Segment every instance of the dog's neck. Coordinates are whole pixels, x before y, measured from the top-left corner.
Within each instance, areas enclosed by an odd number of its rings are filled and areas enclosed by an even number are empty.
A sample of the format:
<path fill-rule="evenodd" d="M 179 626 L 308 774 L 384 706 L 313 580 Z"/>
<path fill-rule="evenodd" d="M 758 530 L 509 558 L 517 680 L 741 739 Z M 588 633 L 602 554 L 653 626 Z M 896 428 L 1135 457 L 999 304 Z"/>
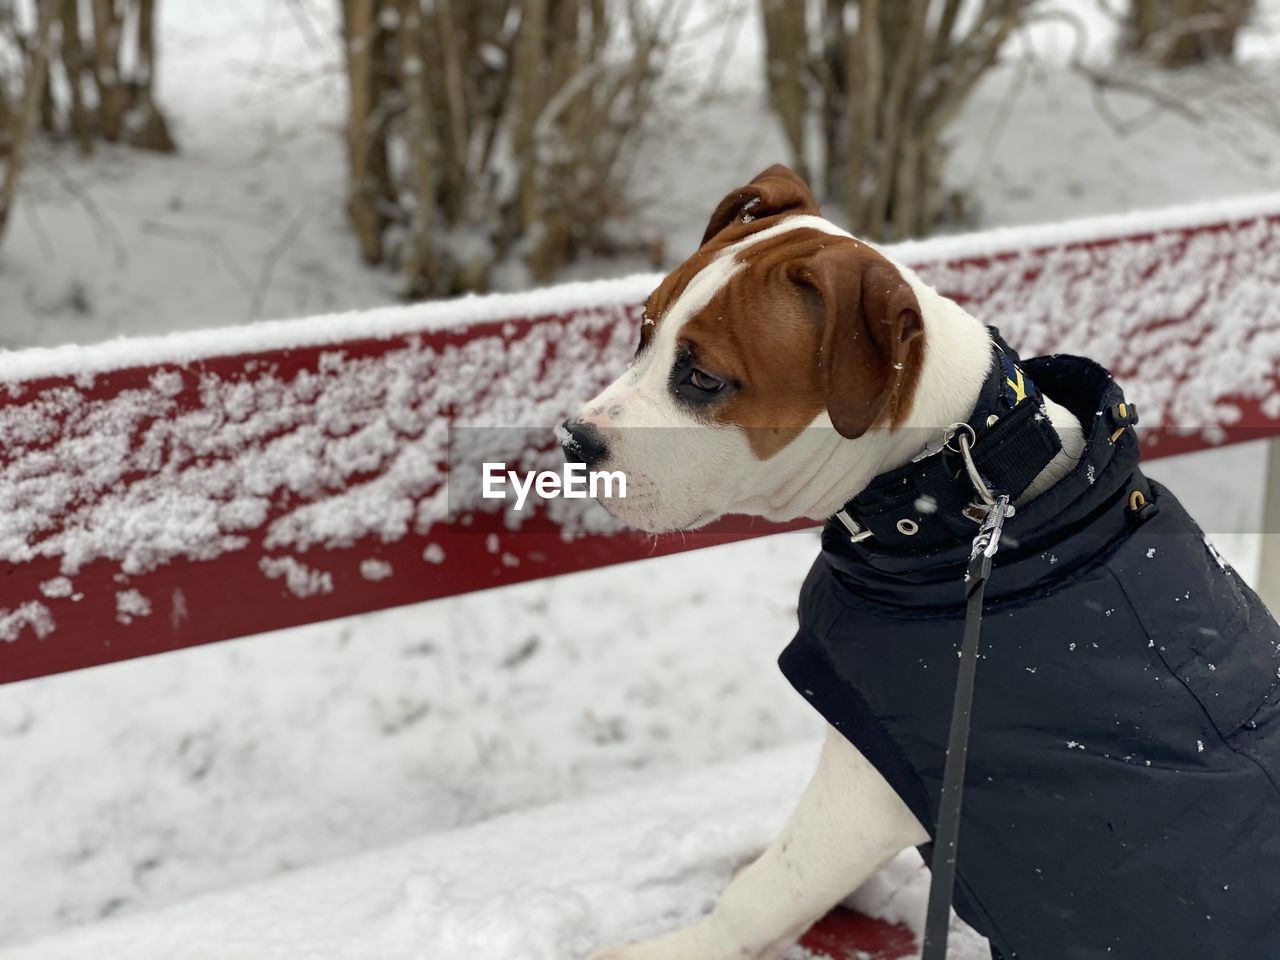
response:
<path fill-rule="evenodd" d="M 898 468 L 928 450 L 938 449 L 947 426 L 971 419 L 993 360 L 988 329 L 954 302 L 938 294 L 906 268 L 900 267 L 920 301 L 924 334 L 924 356 L 911 411 L 904 425 L 894 430 L 876 429 L 852 441 L 839 437 L 826 416 L 819 417 L 813 428 L 774 458 L 771 471 L 778 484 L 768 496 L 749 498 L 750 512 L 776 519 L 807 517 L 818 520 L 830 517 L 879 475 Z M 1062 441 L 1062 449 L 1019 497 L 1021 503 L 1047 490 L 1073 469 L 1085 448 L 1081 423 L 1064 407 L 1045 396 L 1050 421 Z"/>

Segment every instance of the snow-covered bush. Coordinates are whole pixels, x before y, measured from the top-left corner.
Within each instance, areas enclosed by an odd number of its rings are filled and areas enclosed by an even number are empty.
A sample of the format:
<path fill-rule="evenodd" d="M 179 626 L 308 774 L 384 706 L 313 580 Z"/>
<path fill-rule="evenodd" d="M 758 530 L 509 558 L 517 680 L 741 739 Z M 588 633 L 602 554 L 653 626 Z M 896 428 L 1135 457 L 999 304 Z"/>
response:
<path fill-rule="evenodd" d="M 979 81 L 994 64 L 1007 40 L 1042 4 L 1042 0 L 1000 0 L 967 7 L 959 0 L 832 0 L 820 6 L 788 0 L 761 0 L 767 47 L 767 68 L 772 104 L 787 133 L 794 160 L 831 203 L 841 205 L 847 222 L 854 231 L 882 240 L 927 235 L 940 217 L 944 131 L 959 113 Z"/>
<path fill-rule="evenodd" d="M 398 264 L 405 273 L 408 296 L 418 297 L 488 289 L 495 269 L 516 270 L 515 279 L 544 279 L 575 254 L 612 247 L 607 224 L 624 207 L 622 182 L 633 158 L 632 146 L 648 114 L 659 67 L 683 12 L 674 0 L 656 6 L 641 0 L 531 0 L 516 4 L 502 0 L 343 0 L 350 112 L 347 132 L 350 164 L 349 213 L 366 262 Z"/>
<path fill-rule="evenodd" d="M 942 221 L 964 216 L 967 198 L 943 194 L 943 168 L 952 126 L 983 78 L 1017 45 L 1026 64 L 1038 60 L 1030 34 L 1049 24 L 1068 31 L 1073 49 L 1067 65 L 1090 83 L 1100 113 L 1121 136 L 1131 132 L 1135 122 L 1117 118 L 1107 95 L 1116 92 L 1141 106 L 1141 123 L 1165 112 L 1208 128 L 1221 110 L 1201 109 L 1205 88 L 1240 87 L 1239 109 L 1230 111 L 1232 126 L 1275 125 L 1269 92 L 1254 92 L 1259 80 L 1244 70 L 1228 70 L 1173 89 L 1169 77 L 1152 75 L 1152 68 L 1231 60 L 1237 37 L 1255 13 L 1256 0 L 1104 0 L 1066 4 L 1050 0 L 985 0 L 982 4 L 953 0 L 759 0 L 765 33 L 770 102 L 788 139 L 793 161 L 856 232 L 882 240 L 899 240 L 928 234 Z M 1086 57 L 1092 33 L 1119 33 L 1115 62 L 1103 65 Z"/>
<path fill-rule="evenodd" d="M 157 55 L 155 25 L 157 0 L 0 0 L 0 159 L 6 160 L 0 184 L 0 234 L 2 238 L 29 145 L 38 128 L 50 136 L 74 138 L 83 154 L 91 153 L 95 139 L 126 142 L 145 149 L 168 153 L 176 148 L 166 121 L 153 97 Z"/>

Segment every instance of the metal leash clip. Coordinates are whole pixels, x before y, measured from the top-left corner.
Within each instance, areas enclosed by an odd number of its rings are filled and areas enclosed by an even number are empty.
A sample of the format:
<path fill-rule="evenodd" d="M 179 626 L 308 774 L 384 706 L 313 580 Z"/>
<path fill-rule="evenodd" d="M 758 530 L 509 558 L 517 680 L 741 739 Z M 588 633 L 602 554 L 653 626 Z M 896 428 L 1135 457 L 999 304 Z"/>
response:
<path fill-rule="evenodd" d="M 985 524 L 999 497 L 989 486 L 979 472 L 972 456 L 972 449 L 976 442 L 976 433 L 969 424 L 962 422 L 952 423 L 944 433 L 944 448 L 961 455 L 967 474 L 979 497 L 981 502 L 976 502 L 965 509 L 964 514 L 971 519 Z M 1005 496 L 1004 515 L 1000 519 L 1001 524 L 1006 516 L 1014 516 L 1015 508 Z M 959 446 L 952 446 L 953 439 Z"/>
<path fill-rule="evenodd" d="M 1005 519 L 1014 512 L 1009 496 L 1005 494 L 999 494 L 994 499 L 973 541 L 968 569 L 965 578 L 966 595 L 971 595 L 978 586 L 986 581 L 991 572 L 992 560 L 998 549 Z"/>

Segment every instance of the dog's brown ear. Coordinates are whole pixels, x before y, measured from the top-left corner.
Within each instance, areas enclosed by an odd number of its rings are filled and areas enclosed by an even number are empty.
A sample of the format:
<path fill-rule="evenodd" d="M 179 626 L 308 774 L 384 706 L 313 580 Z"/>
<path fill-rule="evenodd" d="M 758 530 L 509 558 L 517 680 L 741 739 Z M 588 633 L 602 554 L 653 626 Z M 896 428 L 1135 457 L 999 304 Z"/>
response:
<path fill-rule="evenodd" d="M 820 209 L 807 184 L 795 173 L 783 165 L 775 164 L 761 173 L 748 184 L 729 193 L 720 203 L 710 218 L 702 240 L 703 245 L 734 222 L 744 222 L 784 213 L 819 215 Z"/>
<path fill-rule="evenodd" d="M 830 419 L 840 435 L 856 439 L 877 424 L 899 425 L 909 411 L 924 349 L 919 303 L 910 285 L 890 262 L 862 244 L 835 243 L 791 270 L 792 278 L 800 284 L 822 333 L 818 374 Z"/>

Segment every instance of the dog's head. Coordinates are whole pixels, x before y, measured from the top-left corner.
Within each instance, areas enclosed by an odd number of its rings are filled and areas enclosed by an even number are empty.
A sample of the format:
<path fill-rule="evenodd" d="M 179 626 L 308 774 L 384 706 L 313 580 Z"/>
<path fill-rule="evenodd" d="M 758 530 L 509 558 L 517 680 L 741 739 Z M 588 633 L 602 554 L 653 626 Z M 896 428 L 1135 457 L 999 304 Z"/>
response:
<path fill-rule="evenodd" d="M 627 474 L 627 497 L 606 502 L 607 508 L 630 524 L 649 531 L 694 528 L 729 513 L 752 513 L 780 519 L 803 515 L 793 489 L 800 465 L 823 456 L 830 443 L 857 439 L 873 429 L 900 426 L 910 410 L 924 347 L 920 306 L 912 286 L 886 257 L 823 219 L 808 186 L 788 168 L 776 165 L 724 198 L 711 216 L 700 249 L 662 281 L 645 304 L 636 356 L 626 372 L 585 406 L 562 435 L 568 459 Z"/>

